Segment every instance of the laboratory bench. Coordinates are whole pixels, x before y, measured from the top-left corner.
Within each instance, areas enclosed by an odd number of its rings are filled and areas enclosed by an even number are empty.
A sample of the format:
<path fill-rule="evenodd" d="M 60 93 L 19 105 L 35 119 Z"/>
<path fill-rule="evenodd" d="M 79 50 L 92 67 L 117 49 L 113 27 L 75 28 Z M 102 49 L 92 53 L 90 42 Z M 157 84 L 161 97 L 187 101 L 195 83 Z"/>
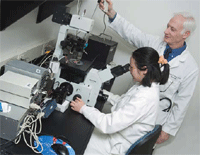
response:
<path fill-rule="evenodd" d="M 84 154 L 84 152 L 90 139 L 92 133 L 94 128 L 93 124 L 89 121 L 81 114 L 72 110 L 69 106 L 68 109 L 63 113 L 59 111 L 56 110 L 52 112 L 52 113 L 48 118 L 42 119 L 42 130 L 41 135 L 45 134 L 46 135 L 50 135 L 59 137 L 65 137 L 69 142 L 72 147 L 75 151 L 76 155 Z M 32 149 L 27 146 L 24 141 L 22 137 L 21 140 L 18 145 L 13 143 L 14 142 L 9 142 L 9 143 L 0 147 L 0 154 L 30 154 L 37 154 L 32 151 Z M 95 106 L 95 107 L 101 111 L 104 105 L 105 101 L 103 100 L 98 100 Z M 0 138 L 0 144 L 4 144 L 8 141 Z"/>

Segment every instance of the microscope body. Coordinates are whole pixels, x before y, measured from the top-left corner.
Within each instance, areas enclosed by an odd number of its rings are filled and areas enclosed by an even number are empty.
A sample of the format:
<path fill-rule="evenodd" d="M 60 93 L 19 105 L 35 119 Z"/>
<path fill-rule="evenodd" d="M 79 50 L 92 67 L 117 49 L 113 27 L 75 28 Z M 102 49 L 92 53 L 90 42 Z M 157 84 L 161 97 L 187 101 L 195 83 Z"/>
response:
<path fill-rule="evenodd" d="M 88 37 L 87 36 L 92 28 L 93 26 L 93 20 L 85 18 L 76 15 L 71 17 L 72 19 L 69 25 L 62 25 L 60 28 L 56 45 L 52 60 L 49 66 L 54 74 L 55 79 L 55 83 L 59 83 L 61 85 L 57 85 L 55 96 L 57 97 L 58 109 L 60 105 L 60 111 L 66 110 L 66 106 L 62 109 L 62 105 L 66 104 L 67 105 L 70 101 L 74 100 L 78 97 L 82 99 L 86 105 L 93 107 L 95 106 L 98 97 L 104 83 L 108 82 L 112 79 L 116 77 L 116 74 L 113 74 L 113 70 L 109 64 L 113 59 L 118 43 L 98 36 L 93 35 Z M 74 58 L 71 54 L 78 52 L 82 52 L 81 57 Z M 74 30 L 74 34 L 70 33 Z M 82 26 L 79 26 L 81 22 Z"/>

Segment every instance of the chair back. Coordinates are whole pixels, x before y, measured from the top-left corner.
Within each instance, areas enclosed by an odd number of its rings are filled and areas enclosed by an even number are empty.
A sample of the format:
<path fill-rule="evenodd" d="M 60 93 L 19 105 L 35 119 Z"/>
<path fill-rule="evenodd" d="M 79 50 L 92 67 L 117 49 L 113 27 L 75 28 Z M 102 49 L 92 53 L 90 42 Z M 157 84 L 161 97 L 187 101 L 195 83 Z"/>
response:
<path fill-rule="evenodd" d="M 128 150 L 126 154 L 127 155 L 151 155 L 153 150 L 153 148 L 161 132 L 162 128 L 162 126 L 160 125 L 155 125 L 155 128 L 151 131 L 149 132 L 139 139 L 133 144 L 131 146 Z"/>

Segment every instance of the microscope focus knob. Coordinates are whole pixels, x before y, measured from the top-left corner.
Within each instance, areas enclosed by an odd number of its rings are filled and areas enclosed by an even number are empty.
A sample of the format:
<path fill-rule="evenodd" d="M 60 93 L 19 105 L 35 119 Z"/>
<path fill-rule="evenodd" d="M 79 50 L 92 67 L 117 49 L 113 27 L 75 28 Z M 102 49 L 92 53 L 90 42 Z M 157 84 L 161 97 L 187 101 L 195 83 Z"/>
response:
<path fill-rule="evenodd" d="M 75 101 L 77 97 L 81 99 L 82 98 L 80 94 L 76 94 L 75 96 L 74 94 L 73 101 Z"/>

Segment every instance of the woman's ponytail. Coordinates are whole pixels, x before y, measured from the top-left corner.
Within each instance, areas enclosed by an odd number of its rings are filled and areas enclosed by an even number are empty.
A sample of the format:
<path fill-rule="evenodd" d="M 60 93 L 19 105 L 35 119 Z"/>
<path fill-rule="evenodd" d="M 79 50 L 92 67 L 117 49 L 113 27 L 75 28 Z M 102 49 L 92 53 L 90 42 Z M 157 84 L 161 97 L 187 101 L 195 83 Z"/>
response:
<path fill-rule="evenodd" d="M 155 82 L 161 84 L 161 85 L 166 83 L 168 80 L 169 76 L 169 72 L 170 68 L 168 63 L 166 59 L 164 59 L 164 56 L 159 56 L 158 52 L 154 49 L 150 47 L 143 47 L 138 49 L 132 53 L 132 57 L 135 61 L 137 68 L 141 71 L 143 71 L 147 69 L 147 72 L 141 82 L 142 85 L 145 86 L 151 87 L 152 82 Z M 163 69 L 162 73 L 161 70 L 161 69 Z"/>
<path fill-rule="evenodd" d="M 169 64 L 168 63 L 166 64 L 161 65 L 164 67 L 163 71 L 161 72 L 160 85 L 161 85 L 165 84 L 168 80 L 169 76 L 169 72 L 170 68 L 169 70 Z"/>

